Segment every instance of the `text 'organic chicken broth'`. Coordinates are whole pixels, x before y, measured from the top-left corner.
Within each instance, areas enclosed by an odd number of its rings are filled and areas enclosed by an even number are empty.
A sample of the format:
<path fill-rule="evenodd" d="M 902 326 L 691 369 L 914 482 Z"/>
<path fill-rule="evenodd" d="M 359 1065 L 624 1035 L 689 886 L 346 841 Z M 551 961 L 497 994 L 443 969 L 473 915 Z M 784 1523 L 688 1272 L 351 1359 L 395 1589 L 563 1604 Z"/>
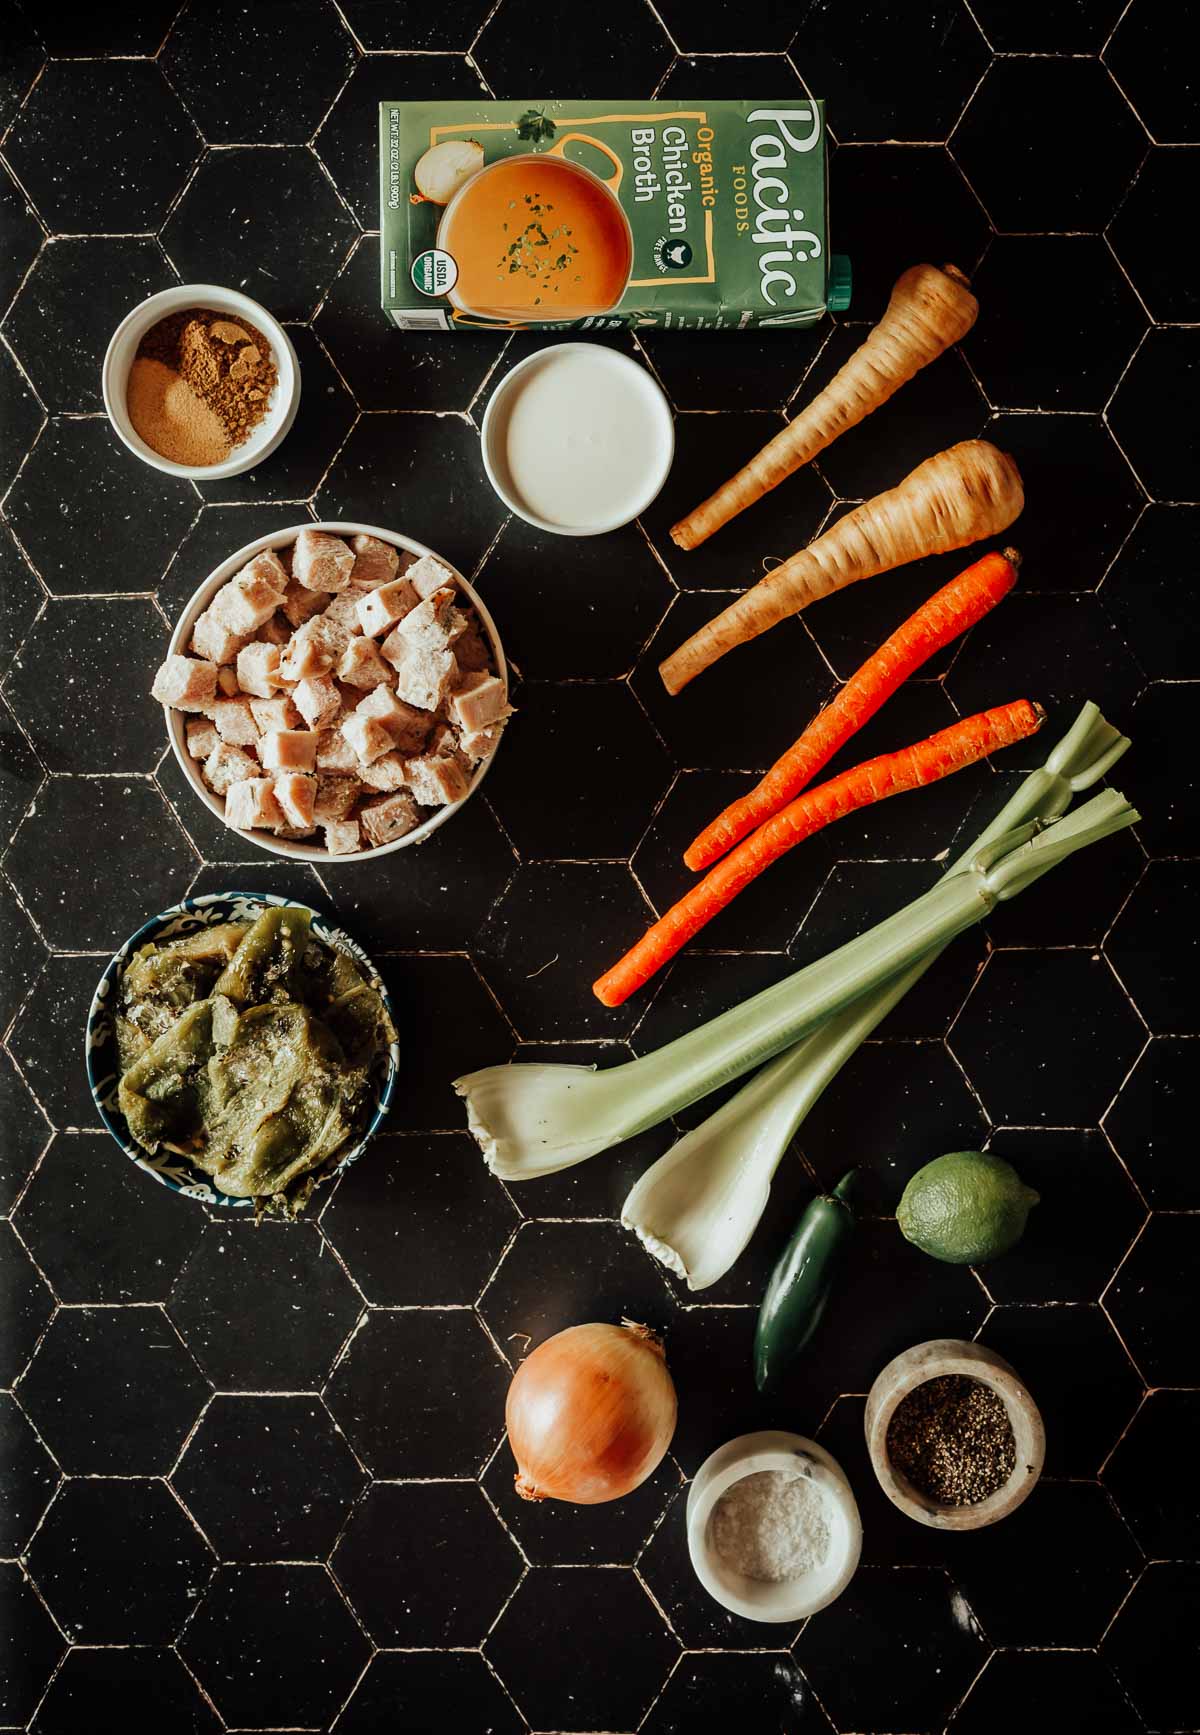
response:
<path fill-rule="evenodd" d="M 775 103 L 594 101 L 387 103 L 380 104 L 382 306 L 401 329 L 676 327 L 806 326 L 849 303 L 849 262 L 828 253 L 824 103 L 792 98 Z"/>

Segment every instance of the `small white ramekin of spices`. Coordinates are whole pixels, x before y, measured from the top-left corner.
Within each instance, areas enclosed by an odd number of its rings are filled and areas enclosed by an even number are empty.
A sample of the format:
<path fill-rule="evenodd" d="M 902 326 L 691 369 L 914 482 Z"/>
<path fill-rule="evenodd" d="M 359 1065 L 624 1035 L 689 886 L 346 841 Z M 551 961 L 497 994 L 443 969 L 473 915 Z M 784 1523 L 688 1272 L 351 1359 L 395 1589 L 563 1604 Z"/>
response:
<path fill-rule="evenodd" d="M 709 1594 L 731 1612 L 757 1622 L 791 1622 L 822 1609 L 840 1595 L 857 1570 L 863 1533 L 855 1497 L 840 1466 L 819 1444 L 798 1435 L 765 1430 L 736 1438 L 714 1452 L 702 1465 L 689 1490 L 686 1519 L 689 1552 L 696 1575 Z"/>

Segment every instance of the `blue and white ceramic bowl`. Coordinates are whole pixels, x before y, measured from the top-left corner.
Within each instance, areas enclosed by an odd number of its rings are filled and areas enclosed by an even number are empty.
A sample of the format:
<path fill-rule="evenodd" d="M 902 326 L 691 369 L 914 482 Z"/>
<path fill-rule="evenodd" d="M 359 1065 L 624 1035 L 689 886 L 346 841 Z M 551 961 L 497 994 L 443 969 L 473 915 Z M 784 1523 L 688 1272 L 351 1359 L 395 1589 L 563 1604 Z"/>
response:
<path fill-rule="evenodd" d="M 309 907 L 276 895 L 230 891 L 187 899 L 150 919 L 126 941 L 109 962 L 93 996 L 86 1029 L 85 1054 L 89 1086 L 102 1122 L 127 1156 L 152 1178 L 177 1192 L 205 1203 L 252 1210 L 255 1200 L 223 1193 L 205 1172 L 177 1153 L 165 1152 L 152 1156 L 136 1143 L 119 1108 L 115 1036 L 112 1023 L 112 1006 L 119 981 L 130 956 L 148 941 L 166 940 L 223 922 L 255 920 L 264 906 Z M 362 1136 L 323 1179 L 341 1172 L 359 1156 L 388 1113 L 396 1084 L 399 1062 L 399 1045 L 395 1041 L 372 1062 L 372 1111 Z M 318 941 L 349 954 L 381 997 L 395 1025 L 396 1020 L 387 991 L 372 961 L 352 939 L 313 910 L 312 933 Z"/>

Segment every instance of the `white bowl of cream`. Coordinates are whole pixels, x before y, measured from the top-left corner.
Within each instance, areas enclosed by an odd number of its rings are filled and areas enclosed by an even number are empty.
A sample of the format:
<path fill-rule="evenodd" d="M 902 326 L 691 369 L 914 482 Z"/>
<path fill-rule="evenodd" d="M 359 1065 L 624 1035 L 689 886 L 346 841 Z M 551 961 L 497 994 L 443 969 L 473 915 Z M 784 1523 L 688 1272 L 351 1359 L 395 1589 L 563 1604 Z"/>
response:
<path fill-rule="evenodd" d="M 569 342 L 542 349 L 515 366 L 494 391 L 484 416 L 481 435 L 484 466 L 492 486 L 509 509 L 539 529 L 560 535 L 591 536 L 614 530 L 637 518 L 659 494 L 675 455 L 672 411 L 663 391 L 647 370 L 617 351 L 592 343 Z"/>

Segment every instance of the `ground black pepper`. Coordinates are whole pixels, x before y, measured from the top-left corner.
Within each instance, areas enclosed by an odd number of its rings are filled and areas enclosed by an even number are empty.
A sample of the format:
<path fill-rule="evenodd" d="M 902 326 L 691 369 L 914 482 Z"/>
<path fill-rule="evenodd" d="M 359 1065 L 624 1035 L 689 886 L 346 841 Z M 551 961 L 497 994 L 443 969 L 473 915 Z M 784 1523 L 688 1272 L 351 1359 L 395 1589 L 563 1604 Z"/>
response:
<path fill-rule="evenodd" d="M 996 1492 L 1010 1478 L 1015 1462 L 1015 1439 L 1003 1401 L 989 1386 L 968 1376 L 956 1374 L 937 1377 L 918 1386 L 902 1400 L 892 1417 L 886 1438 L 890 1461 L 918 1492 L 945 1505 L 965 1506 L 978 1504 Z"/>

